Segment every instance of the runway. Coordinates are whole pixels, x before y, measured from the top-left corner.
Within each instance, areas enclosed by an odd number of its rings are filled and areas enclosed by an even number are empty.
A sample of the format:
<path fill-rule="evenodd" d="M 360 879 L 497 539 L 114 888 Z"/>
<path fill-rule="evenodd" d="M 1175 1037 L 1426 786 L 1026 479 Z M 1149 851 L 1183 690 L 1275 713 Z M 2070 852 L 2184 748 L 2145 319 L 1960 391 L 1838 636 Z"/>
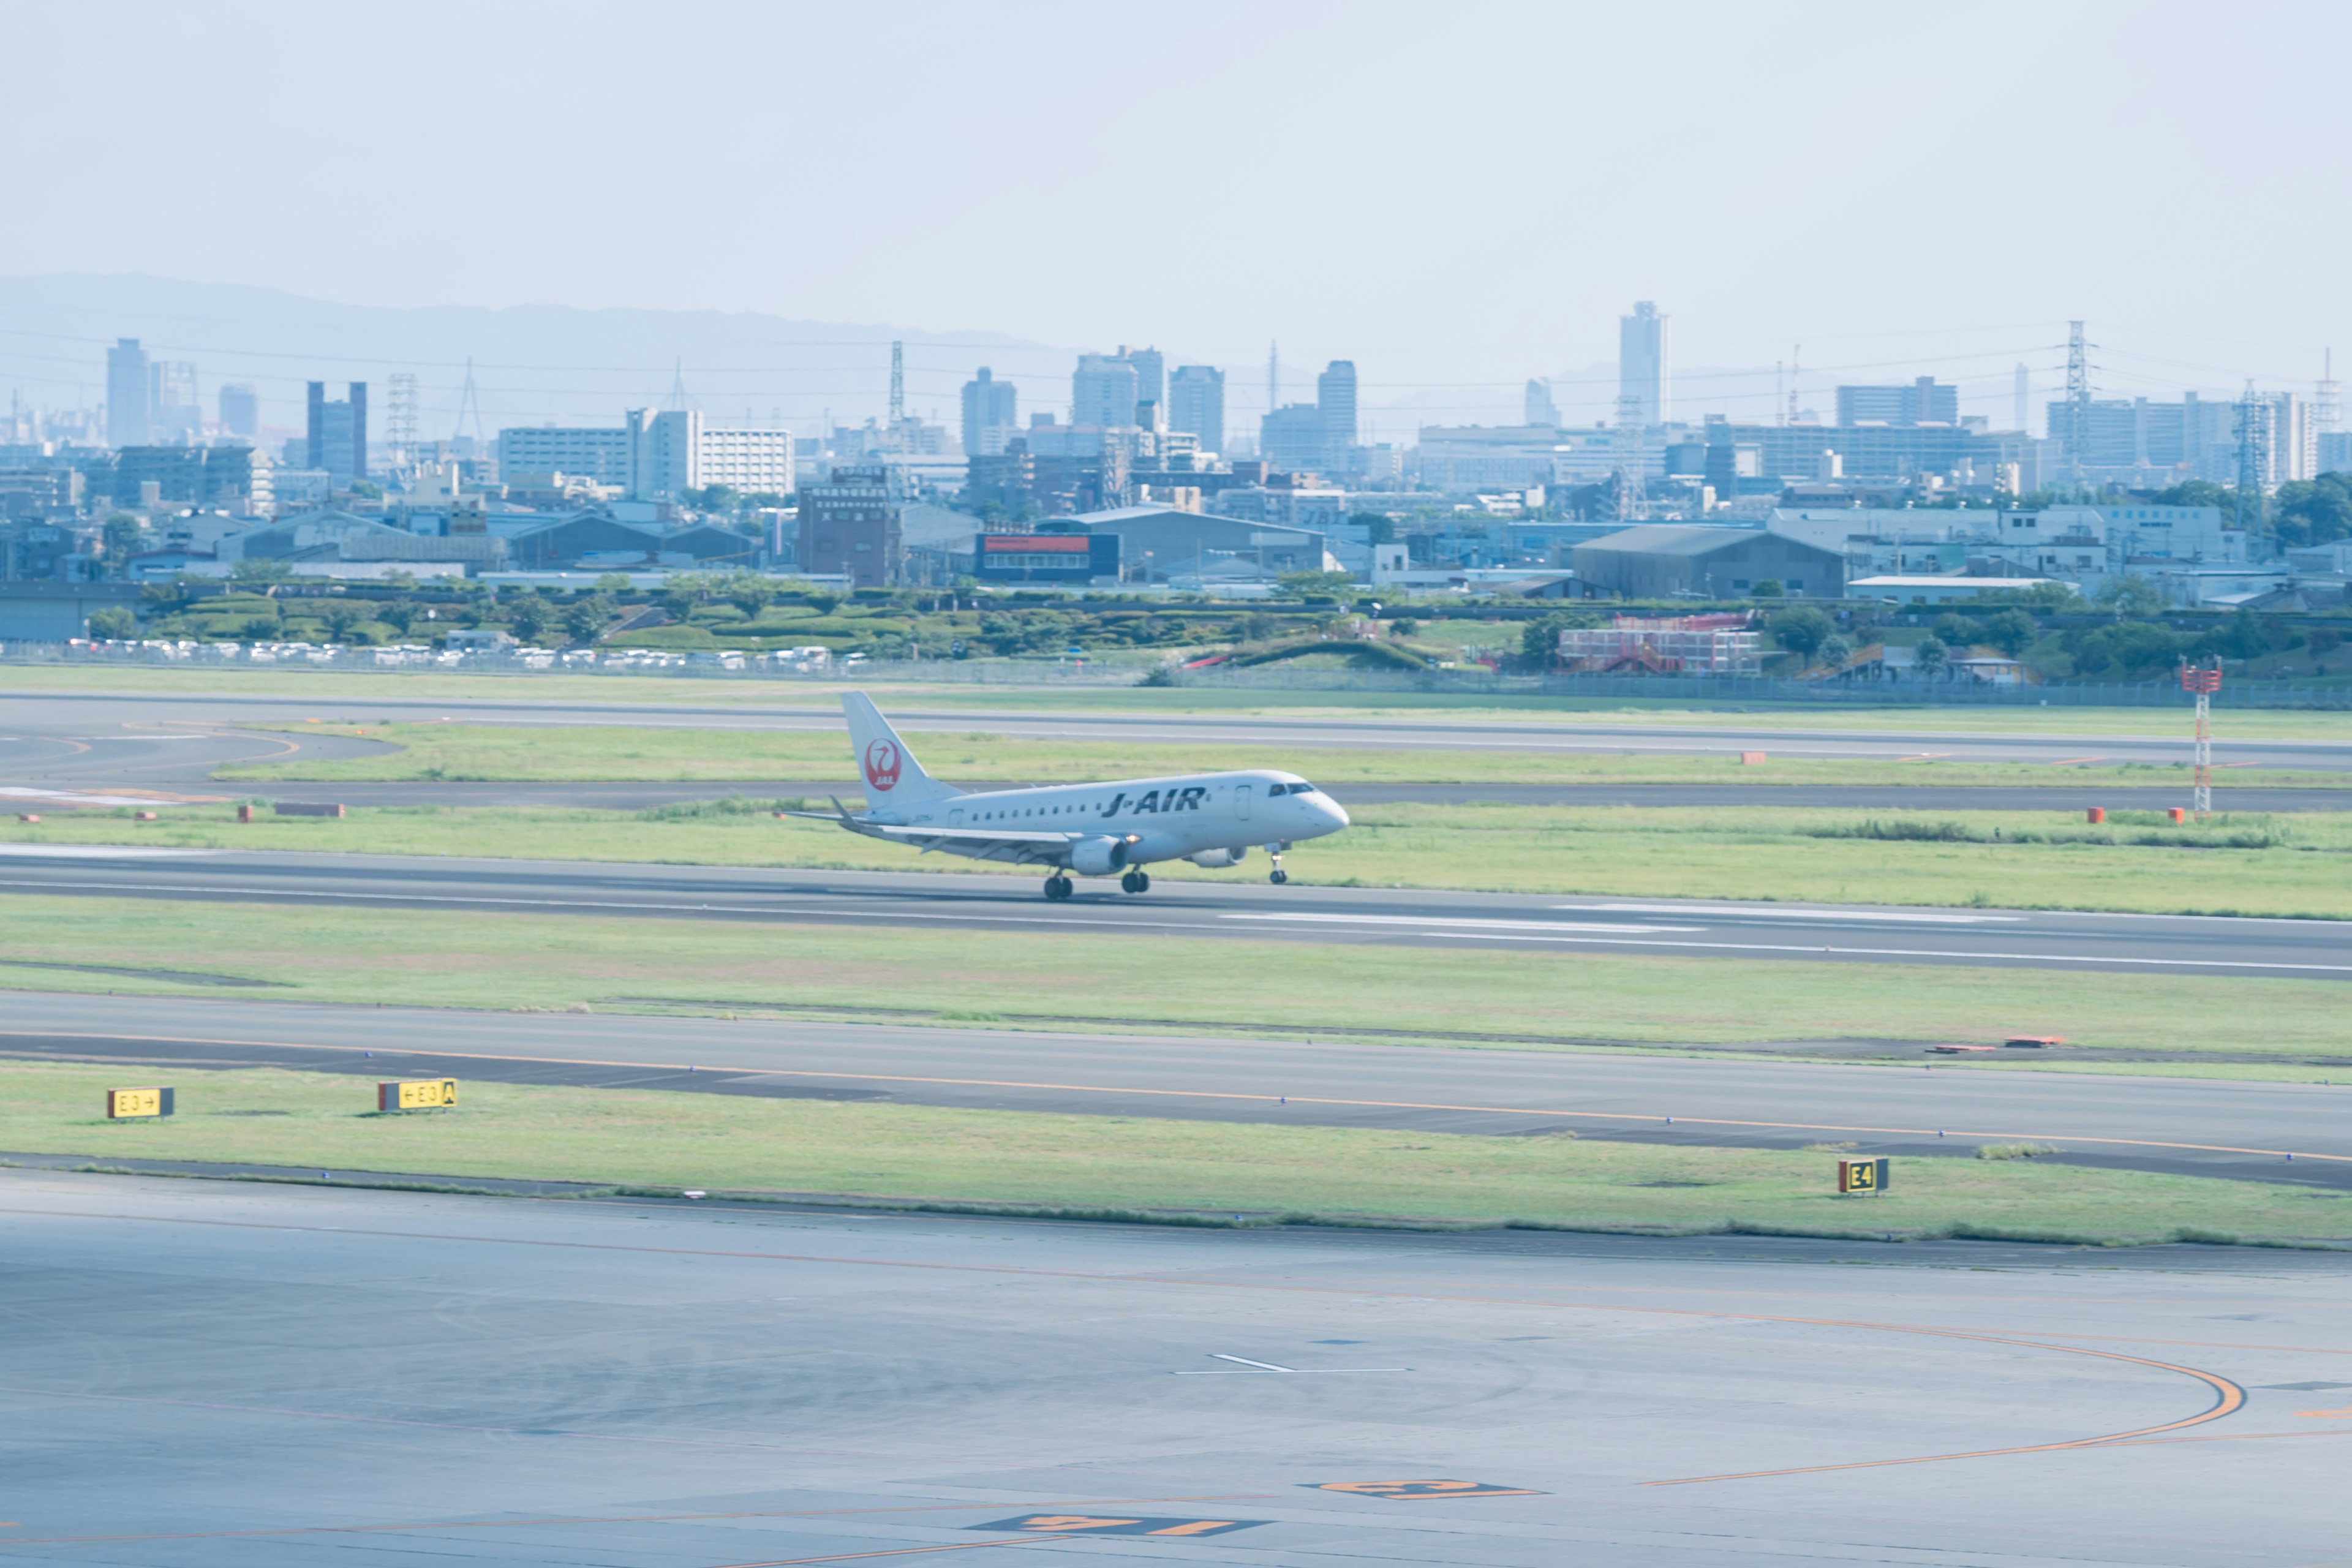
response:
<path fill-rule="evenodd" d="M 1914 759 L 2078 765 L 2090 762 L 2170 766 L 2189 760 L 2186 715 L 2152 710 L 2139 735 L 1984 734 L 1937 730 L 1931 715 L 1892 715 L 1884 730 L 1860 731 L 1739 724 L 1735 717 L 1695 726 L 1559 719 L 1423 718 L 1024 710 L 1013 700 L 1002 709 L 941 709 L 895 703 L 885 688 L 878 699 L 893 722 L 909 733 L 983 731 L 1019 737 L 1140 743 L 1212 743 L 1307 749 L 1470 751 L 1724 757 L 1754 749 L 1788 758 Z M 840 710 L 830 691 L 791 705 L 604 703 L 530 700 L 403 698 L 390 683 L 383 695 L 304 699 L 15 692 L 0 695 L 0 734 L 100 731 L 173 724 L 226 727 L 240 723 L 450 720 L 492 725 L 610 724 L 733 730 L 840 731 Z M 2235 766 L 2339 772 L 2352 770 L 2352 742 L 2239 740 L 2229 735 L 2223 709 L 2217 756 Z"/>
<path fill-rule="evenodd" d="M 1469 1049 L 1343 1041 L 1066 1032 L 635 1013 L 539 1015 L 20 992 L 9 995 L 0 1058 L 136 1063 L 140 1070 L 195 1072 L 249 1067 L 856 1100 L 971 1109 L 1373 1128 L 1507 1136 L 1559 1134 L 1707 1146 L 1801 1148 L 1829 1138 L 1878 1154 L 1969 1156 L 1982 1142 L 2044 1142 L 2077 1163 L 2352 1188 L 2352 1055 L 2311 1066 L 2308 1084 L 1964 1070 L 1911 1043 L 1787 1044 L 1782 1062 L 1586 1049 Z M 657 999 L 614 996 L 611 1006 L 646 1005 Z M 1853 1063 L 1856 1048 L 1899 1062 Z"/>
<path fill-rule="evenodd" d="M 1081 940 L 1106 935 L 1727 958 L 1828 963 L 1907 963 L 2352 980 L 2352 921 L 1671 900 L 1156 880 L 1150 893 L 1130 897 L 1106 879 L 1080 879 L 1075 898 L 1048 902 L 1031 876 L 877 872 L 12 844 L 0 847 L 0 892 L 698 921 L 722 920 L 1039 933 Z"/>
<path fill-rule="evenodd" d="M 0 1552 L 12 1562 L 207 1568 L 419 1560 L 691 1568 L 848 1561 L 1381 1563 L 1507 1568 L 1996 1563 L 2013 1568 L 2292 1568 L 2339 1556 L 2351 1351 L 2344 1258 L 2180 1247 L 2116 1252 L 1940 1243 L 1882 1249 L 1853 1243 L 1214 1231 L 333 1191 L 14 1171 L 0 1173 L 11 1307 L 0 1372 L 12 1459 L 0 1481 Z"/>

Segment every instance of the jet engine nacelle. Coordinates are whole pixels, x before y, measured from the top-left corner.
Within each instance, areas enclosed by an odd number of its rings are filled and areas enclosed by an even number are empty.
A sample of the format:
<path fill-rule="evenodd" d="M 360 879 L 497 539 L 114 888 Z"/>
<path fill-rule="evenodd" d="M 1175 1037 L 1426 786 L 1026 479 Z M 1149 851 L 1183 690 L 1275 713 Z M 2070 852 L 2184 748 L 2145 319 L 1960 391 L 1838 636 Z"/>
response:
<path fill-rule="evenodd" d="M 1082 875 L 1094 876 L 1108 875 L 1126 868 L 1131 838 L 1105 836 L 1079 840 L 1072 846 L 1069 863 L 1072 869 Z"/>
<path fill-rule="evenodd" d="M 1248 852 L 1247 847 L 1204 850 L 1188 857 L 1192 863 L 1205 868 L 1224 868 L 1242 863 Z"/>

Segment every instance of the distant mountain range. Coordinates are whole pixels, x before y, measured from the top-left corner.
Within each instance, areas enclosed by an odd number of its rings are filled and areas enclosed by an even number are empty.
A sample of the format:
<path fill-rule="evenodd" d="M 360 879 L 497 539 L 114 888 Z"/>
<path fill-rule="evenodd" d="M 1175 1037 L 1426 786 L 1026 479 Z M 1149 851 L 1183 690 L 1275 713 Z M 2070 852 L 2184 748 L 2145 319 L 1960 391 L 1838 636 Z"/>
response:
<path fill-rule="evenodd" d="M 265 428 L 298 429 L 308 380 L 370 382 L 373 407 L 385 409 L 392 374 L 416 375 L 421 437 L 444 438 L 457 433 L 467 361 L 471 357 L 482 429 L 542 422 L 617 424 L 625 406 L 666 406 L 680 384 L 689 405 L 717 417 L 782 424 L 808 435 L 827 416 L 849 425 L 887 412 L 892 341 L 903 342 L 908 412 L 954 424 L 962 384 L 982 364 L 1021 385 L 1024 419 L 1032 407 L 1066 409 L 1074 351 L 983 331 L 928 332 L 883 325 L 803 321 L 744 311 L 573 309 L 561 306 L 385 308 L 341 304 L 262 288 L 193 282 L 134 274 L 0 278 L 0 394 L 16 389 L 26 403 L 49 407 L 90 407 L 104 399 L 105 350 L 120 337 L 138 337 L 154 359 L 193 363 L 208 415 L 224 383 L 250 383 L 258 389 Z"/>

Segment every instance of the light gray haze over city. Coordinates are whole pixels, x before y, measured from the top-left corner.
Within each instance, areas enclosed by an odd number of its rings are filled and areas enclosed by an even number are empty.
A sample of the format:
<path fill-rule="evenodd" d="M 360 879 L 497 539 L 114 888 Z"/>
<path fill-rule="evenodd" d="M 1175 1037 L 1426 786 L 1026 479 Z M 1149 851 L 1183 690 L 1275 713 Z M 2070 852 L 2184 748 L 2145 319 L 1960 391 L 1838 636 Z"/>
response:
<path fill-rule="evenodd" d="M 2058 377 L 2067 320 L 2089 319 L 2105 396 L 2315 380 L 2325 348 L 2352 349 L 2340 77 L 2352 47 L 2352 10 L 2305 4 L 1842 5 L 918 5 L 886 9 L 785 5 L 0 5 L 18 175 L 0 247 L 0 279 L 121 273 L 252 285 L 359 305 L 703 309 L 916 331 L 996 332 L 1062 351 L 1147 342 L 1261 380 L 1271 339 L 1296 376 L 1343 356 L 1361 367 L 1364 403 L 1455 419 L 1516 400 L 1522 377 L 1555 375 L 1570 418 L 1606 418 L 1619 314 L 1649 299 L 1674 319 L 1678 413 L 1709 405 L 1706 369 L 1740 369 L 1736 416 L 1766 416 L 1772 365 L 1796 351 L 1827 380 L 1937 373 L 2004 411 L 2016 363 L 2032 363 L 2038 395 Z M 1067 357 L 1010 373 L 1066 375 Z"/>

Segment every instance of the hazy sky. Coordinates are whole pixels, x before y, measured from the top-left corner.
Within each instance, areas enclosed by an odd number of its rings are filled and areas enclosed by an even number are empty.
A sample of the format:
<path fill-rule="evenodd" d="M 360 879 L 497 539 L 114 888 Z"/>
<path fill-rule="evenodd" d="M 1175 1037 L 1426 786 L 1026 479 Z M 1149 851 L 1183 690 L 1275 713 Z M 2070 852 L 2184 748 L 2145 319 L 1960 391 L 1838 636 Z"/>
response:
<path fill-rule="evenodd" d="M 1653 298 L 1674 320 L 1678 413 L 1708 404 L 1707 368 L 1769 366 L 1798 343 L 1822 383 L 1938 371 L 2005 424 L 2013 364 L 2053 381 L 2068 317 L 2089 320 L 2105 395 L 2309 383 L 2330 344 L 2352 353 L 2345 99 L 2352 6 L 2279 4 L 1346 5 L 627 4 L 0 4 L 12 172 L 0 275 L 128 271 L 264 285 L 358 304 L 712 308 L 941 331 L 982 328 L 1068 348 L 1150 342 L 1256 377 L 1273 337 L 1297 380 L 1331 356 L 1358 362 L 1368 404 L 1474 402 L 1531 374 L 1580 377 L 1614 360 L 1617 314 Z M 1604 414 L 1608 388 L 1561 389 L 1571 416 Z M 1748 383 L 1738 415 L 1760 418 L 1769 390 Z"/>

